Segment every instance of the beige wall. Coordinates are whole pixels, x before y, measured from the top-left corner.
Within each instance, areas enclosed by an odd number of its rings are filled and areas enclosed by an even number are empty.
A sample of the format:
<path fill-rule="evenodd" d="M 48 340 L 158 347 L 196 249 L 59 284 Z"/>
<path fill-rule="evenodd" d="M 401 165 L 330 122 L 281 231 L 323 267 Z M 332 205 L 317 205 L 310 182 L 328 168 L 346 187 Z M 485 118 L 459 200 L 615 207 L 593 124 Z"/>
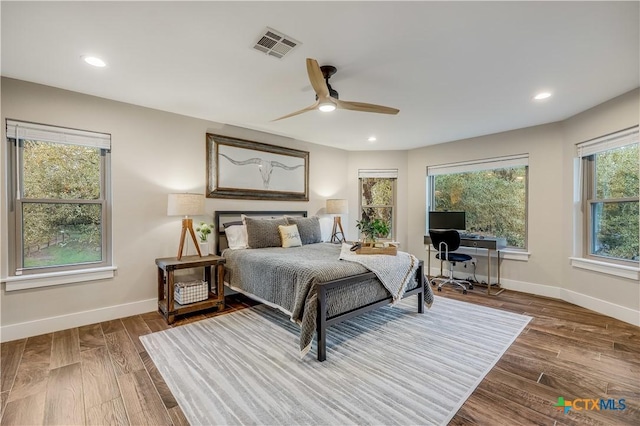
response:
<path fill-rule="evenodd" d="M 345 151 L 307 143 L 296 140 L 159 111 L 16 80 L 3 78 L 2 83 L 2 119 L 8 118 L 108 133 L 112 134 L 113 234 L 114 262 L 118 269 L 114 279 L 7 292 L 2 285 L 0 323 L 4 326 L 97 310 L 157 298 L 155 258 L 175 255 L 179 241 L 180 219 L 166 216 L 167 193 L 176 191 L 205 192 L 205 133 L 212 132 L 310 152 L 310 202 L 278 202 L 206 199 L 207 216 L 193 219 L 212 221 L 213 210 L 308 210 L 309 214 L 323 214 L 326 198 L 346 198 L 348 194 L 346 174 L 348 159 Z M 2 217 L 2 251 L 6 250 L 6 218 Z M 2 200 L 5 198 L 5 165 L 3 148 L 2 169 Z"/>
<path fill-rule="evenodd" d="M 425 232 L 426 198 L 426 166 L 524 153 L 529 153 L 529 261 L 503 260 L 502 270 L 505 287 L 563 298 L 592 308 L 611 315 L 610 309 L 622 307 L 631 312 L 640 310 L 640 286 L 638 282 L 571 268 L 568 259 L 573 249 L 573 157 L 576 143 L 637 124 L 639 94 L 636 90 L 562 122 L 469 139 L 407 151 L 383 151 L 349 152 L 264 133 L 131 105 L 11 79 L 2 78 L 2 120 L 9 118 L 108 133 L 112 134 L 113 220 L 114 261 L 118 269 L 114 279 L 10 292 L 0 291 L 0 325 L 47 324 L 51 318 L 71 316 L 76 325 L 91 312 L 105 311 L 118 316 L 113 307 L 129 305 L 153 307 L 156 291 L 154 258 L 176 255 L 180 222 L 166 215 L 167 194 L 176 191 L 205 192 L 205 132 L 216 133 L 303 150 L 310 151 L 310 202 L 278 202 L 206 199 L 207 216 L 195 220 L 210 220 L 214 210 L 246 210 L 285 209 L 306 210 L 311 214 L 323 214 L 326 198 L 348 198 L 350 214 L 345 219 L 347 237 L 355 239 L 358 201 L 357 170 L 363 168 L 398 168 L 397 237 L 403 248 L 425 259 L 422 237 Z M 5 201 L 5 149 L 0 149 L 1 202 Z M 0 253 L 6 250 L 6 219 L 3 215 L 0 230 Z M 0 265 L 4 277 L 7 265 Z"/>
<path fill-rule="evenodd" d="M 408 204 L 409 250 L 425 258 L 422 238 L 417 231 L 425 232 L 426 198 L 426 166 L 525 153 L 529 154 L 528 250 L 530 254 L 529 261 L 507 260 L 502 261 L 502 281 L 505 287 L 561 298 L 619 318 L 630 319 L 640 325 L 640 282 L 574 268 L 569 265 L 569 257 L 573 255 L 573 228 L 581 225 L 574 220 L 573 195 L 575 144 L 636 125 L 639 121 L 639 91 L 635 90 L 561 122 L 416 149 L 408 153 L 408 180 L 411 184 Z"/>

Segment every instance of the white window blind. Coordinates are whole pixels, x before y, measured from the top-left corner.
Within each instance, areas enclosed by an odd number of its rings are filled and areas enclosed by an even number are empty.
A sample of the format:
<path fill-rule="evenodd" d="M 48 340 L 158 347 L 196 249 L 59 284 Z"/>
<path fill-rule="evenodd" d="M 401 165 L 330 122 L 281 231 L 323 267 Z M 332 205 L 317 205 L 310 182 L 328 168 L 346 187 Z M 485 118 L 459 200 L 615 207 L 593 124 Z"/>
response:
<path fill-rule="evenodd" d="M 398 169 L 358 169 L 358 178 L 398 178 Z"/>
<path fill-rule="evenodd" d="M 26 140 L 33 140 L 71 145 L 85 146 L 109 150 L 111 149 L 111 135 L 102 133 L 63 128 L 26 122 L 7 120 L 6 125 L 6 132 L 7 138 Z"/>
<path fill-rule="evenodd" d="M 639 129 L 637 125 L 635 127 L 621 131 L 585 142 L 580 143 L 576 145 L 577 149 L 578 157 L 583 158 L 594 154 L 629 145 L 638 143 L 639 139 Z"/>
<path fill-rule="evenodd" d="M 513 167 L 528 166 L 528 154 L 519 154 L 519 155 L 463 162 L 440 165 L 430 166 L 427 167 L 427 175 L 432 176 L 479 171 Z"/>

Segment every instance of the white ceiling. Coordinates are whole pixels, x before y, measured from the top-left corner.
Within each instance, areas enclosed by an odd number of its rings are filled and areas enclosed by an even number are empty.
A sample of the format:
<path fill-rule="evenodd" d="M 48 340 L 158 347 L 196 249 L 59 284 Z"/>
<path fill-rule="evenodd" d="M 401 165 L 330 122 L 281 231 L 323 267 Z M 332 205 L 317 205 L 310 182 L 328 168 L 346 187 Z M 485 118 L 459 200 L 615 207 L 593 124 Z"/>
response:
<path fill-rule="evenodd" d="M 639 2 L 134 2 L 1 2 L 1 75 L 186 115 L 254 129 L 350 150 L 407 149 L 561 120 L 640 86 Z M 315 97 L 307 78 L 305 60 L 308 56 L 339 68 L 331 83 L 343 100 L 366 102 L 400 108 L 397 116 L 338 110 L 330 114 L 314 111 L 277 122 L 269 121 L 312 104 Z M 282 60 L 269 57 L 251 48 L 267 25 L 303 43 Z M 98 55 L 109 64 L 104 68 L 92 68 L 80 60 L 81 55 Z M 555 96 L 543 102 L 532 102 L 532 96 L 540 90 L 550 90 Z M 373 134 L 379 139 L 373 144 L 366 139 Z"/>

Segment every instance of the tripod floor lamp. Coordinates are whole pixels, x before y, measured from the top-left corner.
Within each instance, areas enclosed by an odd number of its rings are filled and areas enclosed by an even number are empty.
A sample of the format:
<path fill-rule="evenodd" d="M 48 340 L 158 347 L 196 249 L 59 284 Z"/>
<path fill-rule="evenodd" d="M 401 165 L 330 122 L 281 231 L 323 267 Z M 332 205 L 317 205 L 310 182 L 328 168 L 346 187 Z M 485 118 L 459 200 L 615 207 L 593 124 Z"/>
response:
<path fill-rule="evenodd" d="M 177 260 L 181 260 L 182 256 L 186 233 L 189 232 L 196 248 L 198 255 L 202 257 L 193 227 L 193 221 L 189 216 L 204 215 L 204 197 L 202 194 L 182 193 L 168 194 L 168 199 L 167 216 L 183 216 L 182 223 L 182 228 L 179 247 L 177 256 Z"/>
<path fill-rule="evenodd" d="M 328 199 L 326 205 L 326 213 L 335 215 L 334 220 L 332 232 L 331 242 L 334 243 L 345 242 L 345 237 L 344 232 L 341 223 L 341 217 L 340 215 L 348 213 L 348 204 L 346 199 Z"/>

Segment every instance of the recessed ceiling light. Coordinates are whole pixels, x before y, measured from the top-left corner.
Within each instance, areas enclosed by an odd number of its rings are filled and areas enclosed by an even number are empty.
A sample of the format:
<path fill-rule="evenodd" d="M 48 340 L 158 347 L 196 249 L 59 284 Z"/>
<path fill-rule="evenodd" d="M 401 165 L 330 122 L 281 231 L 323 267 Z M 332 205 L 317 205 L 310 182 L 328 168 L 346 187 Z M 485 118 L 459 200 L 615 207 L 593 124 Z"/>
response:
<path fill-rule="evenodd" d="M 91 56 L 82 56 L 82 59 L 87 63 L 93 66 L 98 67 L 105 67 L 106 63 L 101 59 L 97 57 Z"/>
<path fill-rule="evenodd" d="M 535 100 L 543 100 L 548 98 L 552 96 L 553 95 L 549 92 L 541 92 L 537 94 L 534 97 Z"/>
<path fill-rule="evenodd" d="M 369 142 L 374 142 L 378 139 L 374 136 L 370 136 L 368 139 Z"/>

